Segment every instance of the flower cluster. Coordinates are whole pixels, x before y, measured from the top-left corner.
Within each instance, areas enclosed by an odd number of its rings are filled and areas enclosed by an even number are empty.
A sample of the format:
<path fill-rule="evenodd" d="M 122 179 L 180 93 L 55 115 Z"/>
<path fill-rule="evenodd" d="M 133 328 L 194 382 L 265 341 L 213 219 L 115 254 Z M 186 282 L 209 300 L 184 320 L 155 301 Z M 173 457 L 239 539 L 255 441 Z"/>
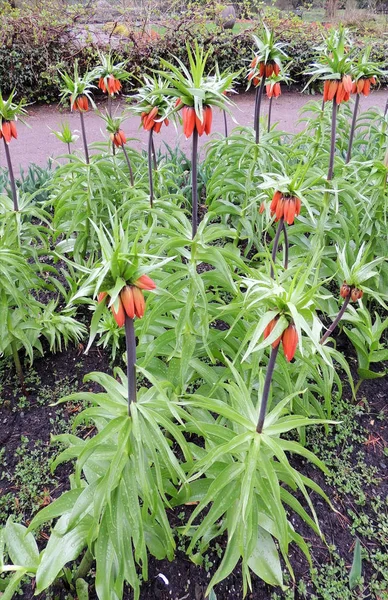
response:
<path fill-rule="evenodd" d="M 143 290 L 152 290 L 156 288 L 156 284 L 151 278 L 146 275 L 142 275 L 135 281 L 131 284 L 123 287 L 118 297 L 117 311 L 112 303 L 111 307 L 111 311 L 118 326 L 120 327 L 124 326 L 126 316 L 132 319 L 135 317 L 142 318 L 145 312 L 145 302 L 143 294 Z M 103 291 L 98 294 L 98 303 L 109 299 L 107 291 Z"/>
<path fill-rule="evenodd" d="M 204 106 L 202 120 L 198 116 L 194 108 L 189 106 L 184 106 L 182 110 L 183 128 L 184 134 L 187 140 L 193 133 L 195 128 L 199 136 L 202 136 L 205 132 L 207 136 L 211 133 L 212 119 L 212 110 L 211 106 Z"/>
<path fill-rule="evenodd" d="M 340 296 L 345 299 L 346 297 L 347 299 L 350 295 L 350 298 L 352 302 L 356 302 L 362 298 L 363 296 L 363 291 L 358 288 L 354 286 L 352 286 L 348 285 L 345 280 L 340 289 Z"/>
<path fill-rule="evenodd" d="M 11 121 L 3 120 L 0 124 L 0 139 L 4 138 L 5 142 L 9 144 L 12 138 L 12 137 L 16 139 L 17 139 L 17 132 L 16 125 L 15 121 Z"/>
<path fill-rule="evenodd" d="M 270 206 L 271 215 L 275 215 L 275 221 L 277 221 L 282 217 L 286 223 L 290 225 L 294 223 L 295 216 L 299 216 L 301 208 L 301 202 L 299 198 L 291 195 L 285 194 L 279 191 L 276 191 L 273 196 Z"/>
<path fill-rule="evenodd" d="M 375 85 L 376 83 L 376 79 L 375 77 L 363 78 L 363 77 L 352 83 L 352 93 L 355 94 L 361 94 L 361 92 L 364 96 L 368 96 L 370 93 L 370 88 L 372 84 Z"/>
<path fill-rule="evenodd" d="M 143 111 L 141 114 L 141 121 L 143 128 L 147 131 L 153 130 L 155 133 L 159 133 L 161 129 L 163 122 L 167 126 L 169 125 L 169 121 L 167 117 L 160 119 L 162 120 L 157 120 L 158 114 L 158 107 L 156 106 L 149 110 L 149 112 Z"/>
<path fill-rule="evenodd" d="M 80 110 L 78 111 L 84 112 L 88 111 L 89 107 L 88 99 L 86 95 L 81 95 L 79 96 L 73 100 L 73 96 L 70 96 L 70 100 L 71 106 L 76 110 Z"/>
<path fill-rule="evenodd" d="M 266 85 L 266 93 L 268 98 L 272 98 L 273 97 L 278 98 L 281 94 L 281 89 L 279 81 L 274 83 L 270 83 Z"/>
<path fill-rule="evenodd" d="M 122 85 L 119 79 L 111 74 L 105 77 L 100 77 L 98 84 L 98 88 L 102 90 L 103 93 L 107 93 L 111 96 L 113 96 L 121 91 Z"/>
<path fill-rule="evenodd" d="M 259 58 L 255 57 L 251 63 L 251 73 L 253 72 L 252 76 L 256 74 L 257 70 L 260 78 L 264 76 L 267 78 L 271 77 L 274 73 L 277 77 L 280 72 L 280 66 L 274 61 L 270 61 L 266 62 L 260 61 L 259 63 Z"/>
<path fill-rule="evenodd" d="M 290 323 L 280 336 L 272 343 L 272 347 L 275 348 L 282 342 L 284 354 L 289 363 L 294 357 L 298 343 L 298 334 L 294 324 Z M 267 339 L 273 330 L 277 323 L 278 317 L 271 320 L 264 330 L 264 339 Z"/>
<path fill-rule="evenodd" d="M 111 140 L 116 147 L 120 147 L 124 145 L 125 144 L 127 140 L 126 139 L 125 133 L 120 129 L 115 132 L 116 133 L 111 133 L 110 136 Z"/>
<path fill-rule="evenodd" d="M 330 79 L 325 80 L 323 94 L 323 98 L 324 102 L 333 100 L 334 97 L 337 105 L 348 101 L 352 92 L 353 87 L 353 83 L 350 75 L 343 75 L 341 80 L 334 79 Z"/>

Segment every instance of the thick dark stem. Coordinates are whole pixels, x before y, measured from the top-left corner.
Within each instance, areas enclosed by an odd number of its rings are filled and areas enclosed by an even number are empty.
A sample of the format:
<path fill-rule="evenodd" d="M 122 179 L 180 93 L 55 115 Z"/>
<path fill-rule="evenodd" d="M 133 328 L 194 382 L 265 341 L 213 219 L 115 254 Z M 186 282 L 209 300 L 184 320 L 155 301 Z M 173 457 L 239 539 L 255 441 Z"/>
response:
<path fill-rule="evenodd" d="M 11 158 L 8 145 L 4 139 L 5 154 L 6 156 L 7 164 L 9 175 L 12 193 L 14 209 L 14 211 L 18 211 L 19 209 L 17 193 L 16 184 L 13 169 Z"/>
<path fill-rule="evenodd" d="M 71 148 L 70 143 L 67 143 L 68 153 L 69 154 L 71 154 Z"/>
<path fill-rule="evenodd" d="M 128 391 L 128 413 L 131 414 L 131 402 L 136 402 L 137 393 L 136 378 L 136 370 L 135 366 L 136 362 L 136 342 L 134 330 L 134 323 L 132 318 L 125 316 L 126 349 L 127 357 L 127 369 Z"/>
<path fill-rule="evenodd" d="M 154 170 L 156 171 L 158 166 L 157 163 L 156 154 L 155 149 L 154 142 L 152 139 L 152 150 L 153 160 Z"/>
<path fill-rule="evenodd" d="M 198 132 L 195 126 L 193 133 L 192 154 L 192 238 L 193 240 L 197 232 L 198 220 L 198 193 L 197 170 L 197 163 L 198 141 Z"/>
<path fill-rule="evenodd" d="M 283 225 L 284 221 L 283 217 L 281 217 L 278 224 L 278 228 L 275 237 L 272 252 L 272 257 L 270 274 L 271 278 L 274 278 L 274 266 L 277 252 L 279 243 L 280 235 L 283 229 Z"/>
<path fill-rule="evenodd" d="M 256 97 L 255 116 L 255 122 L 256 126 L 255 127 L 256 134 L 255 141 L 257 145 L 259 143 L 260 135 L 260 113 L 262 98 L 264 90 L 265 82 L 265 77 L 262 77 L 260 85 L 258 89 L 258 93 Z"/>
<path fill-rule="evenodd" d="M 152 128 L 149 132 L 148 147 L 148 172 L 149 176 L 150 198 L 150 203 L 151 209 L 153 206 L 153 201 L 154 197 L 153 184 L 152 162 L 152 158 L 153 138 L 153 130 Z"/>
<path fill-rule="evenodd" d="M 110 94 L 108 94 L 108 113 L 111 118 L 112 116 L 112 98 Z"/>
<path fill-rule="evenodd" d="M 320 344 L 323 344 L 326 340 L 331 334 L 334 330 L 338 324 L 342 317 L 345 312 L 350 300 L 350 293 L 349 295 L 345 300 L 342 307 L 339 312 L 336 318 L 323 336 L 320 341 Z"/>
<path fill-rule="evenodd" d="M 289 243 L 288 238 L 287 227 L 285 222 L 283 222 L 284 245 L 284 253 L 285 251 L 284 258 L 284 268 L 288 270 L 289 254 Z"/>
<path fill-rule="evenodd" d="M 20 383 L 23 393 L 27 398 L 28 395 L 27 390 L 25 386 L 24 375 L 20 360 L 19 354 L 17 349 L 16 342 L 12 340 L 11 345 L 12 353 L 14 361 L 16 371 L 19 378 Z"/>
<path fill-rule="evenodd" d="M 268 133 L 270 132 L 271 122 L 272 108 L 272 104 L 273 98 L 272 95 L 269 101 L 268 121 L 268 130 L 267 128 Z"/>
<path fill-rule="evenodd" d="M 387 115 L 388 111 L 388 98 L 385 106 L 384 117 Z"/>
<path fill-rule="evenodd" d="M 333 177 L 334 161 L 335 150 L 336 134 L 336 126 L 337 106 L 335 98 L 333 99 L 332 114 L 331 139 L 330 153 L 329 164 L 328 175 L 327 177 L 328 181 L 331 181 Z"/>
<path fill-rule="evenodd" d="M 323 99 L 322 98 L 322 103 L 321 110 L 324 111 L 325 104 L 325 100 Z"/>
<path fill-rule="evenodd" d="M 86 163 L 89 164 L 89 154 L 86 136 L 86 132 L 84 119 L 84 115 L 82 111 L 80 111 L 80 115 L 81 127 L 83 142 L 85 155 Z"/>
<path fill-rule="evenodd" d="M 266 412 L 268 402 L 268 398 L 274 369 L 279 348 L 280 344 L 279 344 L 274 348 L 272 348 L 269 361 L 267 368 L 266 376 L 264 384 L 262 399 L 260 407 L 260 411 L 257 425 L 256 429 L 257 433 L 261 433 L 263 428 Z"/>
<path fill-rule="evenodd" d="M 352 121 L 350 135 L 349 143 L 347 153 L 346 160 L 346 164 L 349 163 L 351 156 L 354 136 L 358 110 L 360 98 L 360 94 L 356 94 L 356 96 L 354 108 Z"/>
<path fill-rule="evenodd" d="M 225 136 L 227 139 L 228 135 L 228 128 L 227 119 L 227 115 L 225 110 L 223 110 L 224 126 Z"/>
<path fill-rule="evenodd" d="M 127 165 L 129 170 L 130 176 L 131 185 L 133 186 L 134 184 L 134 179 L 133 172 L 130 160 L 128 154 L 124 145 L 122 145 L 123 152 L 126 160 Z"/>

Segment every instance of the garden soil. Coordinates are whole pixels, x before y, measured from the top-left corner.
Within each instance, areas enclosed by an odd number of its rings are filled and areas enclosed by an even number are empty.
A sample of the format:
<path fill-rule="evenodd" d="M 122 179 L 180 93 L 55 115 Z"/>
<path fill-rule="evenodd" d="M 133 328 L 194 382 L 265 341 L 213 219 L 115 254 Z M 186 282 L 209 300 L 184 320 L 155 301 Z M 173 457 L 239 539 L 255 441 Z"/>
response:
<path fill-rule="evenodd" d="M 10 472 L 15 466 L 15 451 L 20 443 L 21 436 L 27 436 L 31 449 L 38 440 L 49 445 L 56 408 L 49 405 L 44 408 L 37 403 L 41 388 L 54 389 L 58 380 L 79 381 L 79 391 L 97 391 L 96 384 L 81 383 L 84 375 L 93 371 L 112 372 L 108 354 L 96 346 L 92 347 L 88 355 L 83 354 L 84 347 L 80 345 L 64 352 L 38 359 L 33 363 L 39 384 L 31 386 L 27 405 L 22 411 L 16 407 L 18 401 L 13 376 L 1 381 L 3 401 L 0 405 L 0 421 L 1 425 L 0 446 L 5 448 L 3 467 Z M 355 538 L 350 531 L 349 520 L 346 515 L 348 508 L 357 509 L 350 498 L 337 495 L 335 487 L 330 487 L 319 470 L 299 458 L 292 458 L 294 466 L 321 486 L 332 501 L 334 510 L 321 498 L 313 493 L 311 495 L 326 543 L 312 532 L 297 515 L 291 517 L 296 530 L 304 536 L 311 546 L 313 566 L 318 567 L 330 562 L 329 546 L 336 546 L 337 552 L 345 560 L 346 570 L 350 572 Z M 205 600 L 205 591 L 212 575 L 220 562 L 220 553 L 226 546 L 226 538 L 222 537 L 208 549 L 205 563 L 201 566 L 194 565 L 184 553 L 179 541 L 174 562 L 158 561 L 151 557 L 149 567 L 149 580 L 142 585 L 141 600 Z M 384 455 L 384 447 L 387 442 L 387 423 L 373 417 L 386 410 L 388 397 L 387 378 L 363 382 L 357 400 L 360 404 L 367 397 L 370 413 L 359 416 L 359 422 L 365 429 L 366 437 L 354 445 L 354 458 L 360 450 L 366 455 L 365 460 L 371 469 L 376 468 L 380 478 L 380 485 L 374 485 L 371 493 L 385 498 L 388 494 L 387 464 Z M 298 547 L 291 545 L 289 557 L 295 576 L 295 583 L 289 582 L 294 591 L 296 600 L 303 600 L 306 596 L 299 595 L 297 588 L 299 582 L 304 579 L 309 597 L 314 591 L 311 584 L 308 561 Z M 216 586 L 216 600 L 243 600 L 241 567 L 237 567 L 228 578 Z M 69 487 L 69 476 L 72 470 L 71 463 L 57 468 L 56 486 L 48 490 L 50 502 L 56 498 Z M 252 575 L 252 591 L 246 596 L 250 600 L 269 600 L 274 590 Z M 171 525 L 179 528 L 186 520 L 193 507 L 180 507 L 168 512 Z M 52 590 L 53 595 L 40 594 L 37 600 L 67 600 L 69 592 L 62 583 Z M 356 364 L 354 353 L 345 336 L 340 336 L 337 342 L 352 366 Z M 33 583 L 27 583 L 18 597 L 27 600 L 35 599 Z M 66 404 L 62 415 L 66 418 L 83 408 L 75 403 Z M 0 494 L 11 492 L 17 497 L 19 492 L 0 479 Z M 367 584 L 372 573 L 366 561 L 362 571 Z M 93 588 L 93 571 L 90 577 L 90 600 L 98 599 Z M 81 435 L 86 438 L 94 433 L 92 428 L 85 427 Z M 44 546 L 48 531 L 42 531 L 38 544 Z M 368 436 L 382 441 L 376 446 L 367 444 Z M 133 600 L 132 593 L 127 589 L 123 600 Z M 387 600 L 388 596 L 372 596 L 378 600 Z M 363 507 L 363 515 L 368 514 L 368 505 Z M 32 518 L 25 514 L 26 524 Z M 284 597 L 278 589 L 278 600 Z M 329 600 L 342 600 L 338 595 Z M 350 391 L 344 394 L 350 399 Z"/>
<path fill-rule="evenodd" d="M 61 123 L 68 122 L 72 130 L 79 137 L 75 145 L 77 149 L 82 149 L 79 114 L 65 109 L 61 109 L 56 105 L 31 105 L 27 107 L 29 115 L 25 125 L 21 123 L 18 126 L 18 139 L 12 141 L 11 151 L 16 172 L 27 168 L 32 163 L 45 166 L 49 157 L 55 158 L 67 152 L 67 148 L 55 136 L 52 132 L 60 129 Z M 304 123 L 297 123 L 300 112 L 304 105 L 315 97 L 295 92 L 287 92 L 273 101 L 272 120 L 280 130 L 292 133 L 302 130 Z M 252 126 L 254 109 L 254 92 L 233 96 L 236 105 L 233 109 L 233 121 L 231 117 L 227 118 L 229 131 L 238 125 L 245 126 Z M 168 128 L 163 127 L 160 135 L 154 135 L 156 150 L 165 142 L 173 149 L 178 145 L 184 152 L 189 153 L 191 148 L 191 141 L 184 138 L 179 125 L 176 129 L 172 122 Z M 148 133 L 139 128 L 139 117 L 130 115 L 122 126 L 128 138 L 128 144 L 137 150 L 146 149 Z M 106 137 L 105 126 L 99 115 L 90 110 L 85 116 L 88 143 L 103 141 Z M 367 97 L 361 99 L 360 110 L 364 111 L 374 106 L 384 109 L 388 94 L 387 90 L 376 90 Z M 213 134 L 224 133 L 224 120 L 222 112 L 215 108 L 213 119 Z M 113 103 L 115 113 L 119 116 L 125 107 L 123 99 Z M 263 107 L 263 116 L 268 113 L 268 99 L 264 96 Z M 0 166 L 6 166 L 4 152 L 0 149 Z M 97 105 L 100 111 L 105 112 L 106 102 L 102 101 Z M 203 136 L 200 140 L 201 148 L 209 138 Z M 321 101 L 321 96 L 316 96 L 317 101 Z"/>

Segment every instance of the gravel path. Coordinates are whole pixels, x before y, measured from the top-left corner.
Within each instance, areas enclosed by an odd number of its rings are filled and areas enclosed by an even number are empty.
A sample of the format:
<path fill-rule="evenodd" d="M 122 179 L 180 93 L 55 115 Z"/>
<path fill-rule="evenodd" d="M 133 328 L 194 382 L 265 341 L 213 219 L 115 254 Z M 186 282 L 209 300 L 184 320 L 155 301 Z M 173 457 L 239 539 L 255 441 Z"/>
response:
<path fill-rule="evenodd" d="M 20 167 L 25 168 L 32 162 L 42 166 L 46 165 L 48 157 L 56 157 L 66 152 L 66 147 L 49 131 L 59 129 L 62 122 L 68 121 L 72 130 L 79 134 L 80 125 L 78 113 L 71 113 L 67 110 L 60 109 L 55 105 L 45 106 L 30 105 L 28 109 L 28 126 L 18 123 L 18 139 L 12 141 L 10 148 L 15 169 L 17 173 Z M 301 129 L 303 125 L 298 122 L 300 110 L 312 97 L 294 92 L 286 92 L 273 103 L 273 120 L 278 122 L 278 127 L 288 132 L 295 132 Z M 252 125 L 254 106 L 254 93 L 245 93 L 234 97 L 237 107 L 233 110 L 236 121 L 241 125 Z M 161 134 L 155 136 L 155 145 L 157 149 L 163 140 L 173 148 L 178 144 L 187 153 L 191 146 L 190 140 L 186 141 L 179 126 L 177 131 L 171 123 L 168 128 L 163 127 Z M 128 138 L 134 138 L 130 143 L 138 150 L 146 148 L 148 133 L 139 129 L 139 117 L 130 116 L 124 123 L 123 128 Z M 88 143 L 105 140 L 104 123 L 95 112 L 89 112 L 85 115 Z M 383 109 L 387 99 L 387 90 L 374 91 L 369 97 L 361 99 L 361 110 L 365 110 L 373 106 Z M 213 120 L 213 131 L 223 133 L 224 129 L 223 114 L 215 109 Z M 5 166 L 5 156 L 1 143 L 0 148 L 0 166 Z M 263 115 L 268 112 L 268 101 L 265 96 L 263 104 Z M 119 112 L 124 104 L 122 100 L 115 103 Z M 230 131 L 234 126 L 233 121 L 228 116 L 228 123 Z M 200 140 L 200 145 L 204 144 L 208 138 L 204 135 Z M 105 110 L 105 103 L 100 103 L 99 110 Z M 81 149 L 81 138 L 75 146 Z"/>

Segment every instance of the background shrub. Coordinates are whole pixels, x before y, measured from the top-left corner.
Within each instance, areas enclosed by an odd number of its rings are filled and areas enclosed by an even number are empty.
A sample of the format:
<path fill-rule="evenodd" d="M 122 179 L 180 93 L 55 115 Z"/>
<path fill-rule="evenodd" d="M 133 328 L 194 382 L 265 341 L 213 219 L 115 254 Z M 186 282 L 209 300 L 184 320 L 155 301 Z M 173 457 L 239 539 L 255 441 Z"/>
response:
<path fill-rule="evenodd" d="M 48 102 L 57 100 L 59 84 L 57 69 L 66 70 L 71 69 L 75 58 L 79 60 L 81 71 L 87 70 L 97 63 L 97 49 L 108 50 L 111 41 L 118 60 L 128 60 L 128 69 L 133 75 L 123 91 L 127 93 L 134 91 L 142 74 L 151 68 L 160 68 L 160 58 L 171 60 L 172 54 L 186 62 L 186 43 L 197 39 L 200 45 L 211 50 L 208 64 L 211 68 L 217 60 L 221 70 L 228 68 L 235 72 L 241 70 L 239 82 L 244 88 L 246 83 L 244 66 L 248 66 L 252 56 L 252 44 L 251 35 L 260 25 L 260 16 L 255 19 L 249 29 L 237 31 L 221 29 L 209 21 L 209 14 L 194 12 L 191 18 L 182 15 L 175 17 L 162 34 L 145 35 L 126 29 L 129 35 L 119 38 L 105 34 L 105 43 L 98 42 L 97 37 L 84 26 L 78 23 L 86 16 L 79 8 L 67 11 L 55 9 L 50 5 L 39 12 L 34 8 L 20 10 L 0 9 L 0 77 L 2 92 L 7 95 L 13 88 L 17 89 L 19 98 L 23 97 L 30 101 Z M 276 9 L 268 9 L 265 15 L 266 21 L 275 31 L 280 40 L 287 44 L 286 50 L 292 59 L 290 74 L 294 86 L 300 89 L 304 87 L 309 78 L 302 74 L 315 58 L 315 48 L 326 29 L 321 23 L 307 23 L 291 13 L 282 18 Z M 363 47 L 366 42 L 373 42 L 373 59 L 383 61 L 387 66 L 388 40 L 378 39 L 373 31 L 364 28 L 362 32 L 354 32 L 355 43 Z M 388 83 L 388 78 L 383 78 L 382 83 Z"/>

